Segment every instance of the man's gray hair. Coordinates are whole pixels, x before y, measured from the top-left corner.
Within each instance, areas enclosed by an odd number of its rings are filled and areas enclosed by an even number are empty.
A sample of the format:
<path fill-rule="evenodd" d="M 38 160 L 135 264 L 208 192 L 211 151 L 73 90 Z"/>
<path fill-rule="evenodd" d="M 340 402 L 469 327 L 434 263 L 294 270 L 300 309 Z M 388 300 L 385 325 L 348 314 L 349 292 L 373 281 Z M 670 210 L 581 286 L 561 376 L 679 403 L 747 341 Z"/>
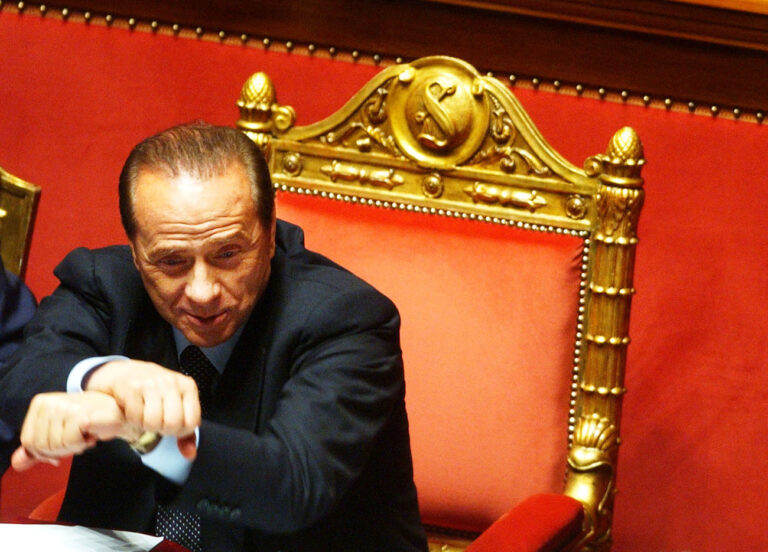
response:
<path fill-rule="evenodd" d="M 156 172 L 171 178 L 187 173 L 202 179 L 221 175 L 234 163 L 239 163 L 244 169 L 249 181 L 256 211 L 263 228 L 269 228 L 274 212 L 274 191 L 266 162 L 258 146 L 240 131 L 229 127 L 216 126 L 200 121 L 172 127 L 142 141 L 130 153 L 121 171 L 119 182 L 119 202 L 122 224 L 129 239 L 134 239 L 137 230 L 133 207 L 133 201 L 136 181 L 142 171 Z"/>

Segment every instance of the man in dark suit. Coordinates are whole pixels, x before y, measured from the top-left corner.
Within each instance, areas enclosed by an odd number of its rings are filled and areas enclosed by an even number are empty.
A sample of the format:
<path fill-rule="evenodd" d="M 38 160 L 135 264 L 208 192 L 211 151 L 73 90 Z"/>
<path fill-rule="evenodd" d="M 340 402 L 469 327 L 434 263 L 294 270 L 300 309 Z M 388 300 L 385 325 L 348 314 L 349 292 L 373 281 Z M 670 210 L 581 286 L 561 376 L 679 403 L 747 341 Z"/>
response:
<path fill-rule="evenodd" d="M 36 308 L 35 298 L 27 286 L 14 274 L 5 268 L 0 258 L 0 365 L 18 348 L 22 338 L 23 329 L 34 313 Z M 9 466 L 10 454 L 15 447 L 13 430 L 0 417 L 0 475 L 2 475 Z"/>
<path fill-rule="evenodd" d="M 72 252 L 55 270 L 61 284 L 28 326 L 24 345 L 0 372 L 0 416 L 21 429 L 21 447 L 14 452 L 13 466 L 21 470 L 40 460 L 55 463 L 63 456 L 75 455 L 60 519 L 81 524 L 159 533 L 196 550 L 424 551 L 426 547 L 413 484 L 397 312 L 389 300 L 330 260 L 304 249 L 301 229 L 275 219 L 273 191 L 266 165 L 256 145 L 236 130 L 195 124 L 172 128 L 139 144 L 128 158 L 120 177 L 120 209 L 130 246 Z"/>

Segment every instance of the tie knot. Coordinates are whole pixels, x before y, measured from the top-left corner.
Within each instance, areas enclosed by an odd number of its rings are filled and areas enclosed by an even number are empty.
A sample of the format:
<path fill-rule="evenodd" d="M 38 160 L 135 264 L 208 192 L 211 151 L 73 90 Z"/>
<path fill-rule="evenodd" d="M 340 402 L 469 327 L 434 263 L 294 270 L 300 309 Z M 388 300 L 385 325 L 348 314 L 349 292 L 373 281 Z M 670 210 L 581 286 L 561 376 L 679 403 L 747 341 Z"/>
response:
<path fill-rule="evenodd" d="M 198 388 L 201 404 L 204 411 L 212 389 L 213 383 L 218 373 L 216 369 L 213 365 L 199 348 L 193 345 L 188 345 L 182 352 L 180 356 L 180 365 L 183 372 L 194 379 Z"/>

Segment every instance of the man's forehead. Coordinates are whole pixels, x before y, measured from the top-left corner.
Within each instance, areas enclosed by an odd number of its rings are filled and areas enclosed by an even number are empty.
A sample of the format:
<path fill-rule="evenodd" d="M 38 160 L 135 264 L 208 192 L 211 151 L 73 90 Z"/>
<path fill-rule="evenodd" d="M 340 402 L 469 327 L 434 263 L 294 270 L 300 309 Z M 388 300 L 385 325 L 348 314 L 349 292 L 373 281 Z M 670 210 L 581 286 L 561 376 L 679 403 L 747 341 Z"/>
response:
<path fill-rule="evenodd" d="M 239 160 L 227 160 L 215 164 L 207 165 L 195 165 L 191 166 L 167 164 L 157 166 L 147 165 L 141 166 L 137 172 L 135 184 L 157 181 L 169 181 L 183 179 L 192 179 L 204 183 L 213 181 L 225 176 L 233 176 L 249 181 L 245 166 Z"/>

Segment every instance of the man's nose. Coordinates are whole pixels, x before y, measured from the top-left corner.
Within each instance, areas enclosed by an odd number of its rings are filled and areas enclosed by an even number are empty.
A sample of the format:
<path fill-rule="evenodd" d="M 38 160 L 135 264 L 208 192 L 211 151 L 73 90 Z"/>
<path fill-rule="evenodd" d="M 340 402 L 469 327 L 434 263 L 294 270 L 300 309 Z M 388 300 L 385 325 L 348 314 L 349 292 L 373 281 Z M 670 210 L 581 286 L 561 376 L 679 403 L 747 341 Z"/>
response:
<path fill-rule="evenodd" d="M 190 272 L 185 291 L 186 296 L 191 302 L 199 304 L 205 304 L 209 303 L 217 298 L 220 292 L 220 286 L 216 277 L 216 271 L 205 263 L 201 261 L 196 261 Z"/>

